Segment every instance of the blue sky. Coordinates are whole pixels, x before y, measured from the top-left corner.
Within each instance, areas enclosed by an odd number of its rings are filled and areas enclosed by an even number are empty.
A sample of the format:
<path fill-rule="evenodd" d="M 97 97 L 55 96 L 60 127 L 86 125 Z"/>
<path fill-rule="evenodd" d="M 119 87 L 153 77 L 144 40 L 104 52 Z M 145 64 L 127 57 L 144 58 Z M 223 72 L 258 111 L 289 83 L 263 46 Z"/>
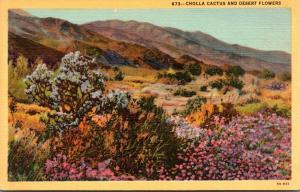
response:
<path fill-rule="evenodd" d="M 154 25 L 173 27 L 188 31 L 202 31 L 228 43 L 234 44 L 238 44 L 264 50 L 282 50 L 287 52 L 291 52 L 291 16 L 290 9 L 275 8 L 273 9 L 256 9 L 252 8 L 219 9 L 212 8 L 208 9 L 26 9 L 27 12 L 39 17 L 53 17 L 65 19 L 71 22 L 79 24 L 99 20 L 109 20 L 113 19 L 126 20 L 133 20 L 153 23 Z"/>

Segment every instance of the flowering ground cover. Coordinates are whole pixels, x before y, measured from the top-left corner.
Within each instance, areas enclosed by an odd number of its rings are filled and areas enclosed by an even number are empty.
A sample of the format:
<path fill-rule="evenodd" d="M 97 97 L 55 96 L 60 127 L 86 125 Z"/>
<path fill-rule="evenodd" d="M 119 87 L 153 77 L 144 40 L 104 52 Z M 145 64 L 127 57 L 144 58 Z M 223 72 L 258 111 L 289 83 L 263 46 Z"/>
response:
<path fill-rule="evenodd" d="M 266 114 L 258 113 L 251 116 L 239 117 L 235 117 L 229 123 L 225 123 L 224 118 L 214 117 L 214 126 L 207 129 L 200 129 L 202 133 L 198 140 L 194 142 L 178 154 L 179 163 L 170 169 L 161 168 L 160 173 L 160 179 L 169 180 L 173 179 L 180 180 L 211 180 L 256 179 L 290 179 L 290 173 L 291 169 L 290 164 L 291 153 L 290 149 L 291 147 L 290 138 L 291 124 L 290 119 L 278 116 L 275 114 Z M 183 135 L 180 129 L 177 134 Z M 186 138 L 192 137 L 187 134 Z"/>

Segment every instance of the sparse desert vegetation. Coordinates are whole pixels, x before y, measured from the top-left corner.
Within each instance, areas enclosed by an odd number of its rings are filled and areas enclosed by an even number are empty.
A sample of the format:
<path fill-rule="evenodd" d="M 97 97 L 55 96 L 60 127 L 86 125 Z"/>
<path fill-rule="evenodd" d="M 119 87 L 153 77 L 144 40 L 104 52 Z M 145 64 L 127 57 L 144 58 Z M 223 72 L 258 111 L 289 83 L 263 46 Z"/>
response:
<path fill-rule="evenodd" d="M 214 72 L 197 71 L 196 75 L 187 71 L 192 68 L 159 70 L 131 67 L 105 68 L 93 68 L 93 61 L 76 52 L 63 56 L 60 68 L 53 71 L 41 62 L 32 70 L 22 73 L 22 66 L 26 66 L 26 58 L 22 57 L 16 61 L 16 65 L 10 62 L 10 78 L 12 82 L 23 82 L 11 84 L 11 88 L 23 89 L 24 93 L 11 91 L 9 99 L 10 114 L 9 119 L 10 144 L 9 157 L 9 180 L 134 180 L 207 180 L 256 179 L 289 179 L 291 170 L 290 165 L 290 114 L 290 83 L 288 78 L 276 77 L 261 78 L 247 73 L 241 68 L 231 67 L 224 69 L 212 67 Z M 164 82 L 161 78 L 176 79 L 172 82 Z M 184 74 L 189 74 L 190 79 L 186 82 Z M 26 163 L 21 159 L 26 158 Z"/>

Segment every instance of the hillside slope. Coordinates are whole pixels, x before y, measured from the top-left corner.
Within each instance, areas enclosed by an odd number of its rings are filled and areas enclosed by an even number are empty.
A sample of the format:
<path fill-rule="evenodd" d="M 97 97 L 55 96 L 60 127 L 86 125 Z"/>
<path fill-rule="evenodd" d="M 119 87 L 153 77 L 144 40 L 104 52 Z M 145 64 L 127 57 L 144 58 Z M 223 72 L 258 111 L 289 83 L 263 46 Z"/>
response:
<path fill-rule="evenodd" d="M 173 28 L 167 27 L 161 27 L 148 23 L 133 21 L 108 20 L 110 21 L 98 21 L 85 24 L 82 26 L 104 36 L 120 41 L 135 43 L 148 47 L 156 47 L 162 51 L 168 53 L 174 57 L 178 57 L 182 55 L 187 54 L 192 56 L 207 63 L 217 65 L 230 64 L 239 65 L 248 70 L 254 70 L 263 68 L 267 68 L 277 72 L 290 70 L 291 55 L 282 51 L 263 51 L 238 45 L 231 45 L 202 32 L 188 32 Z"/>

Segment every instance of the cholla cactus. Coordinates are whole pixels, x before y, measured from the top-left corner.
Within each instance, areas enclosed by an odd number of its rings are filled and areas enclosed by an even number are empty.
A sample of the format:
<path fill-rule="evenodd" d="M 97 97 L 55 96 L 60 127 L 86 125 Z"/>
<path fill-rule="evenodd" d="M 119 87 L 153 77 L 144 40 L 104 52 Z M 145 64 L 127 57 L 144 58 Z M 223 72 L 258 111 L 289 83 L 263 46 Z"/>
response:
<path fill-rule="evenodd" d="M 76 52 L 74 53 L 70 53 L 62 58 L 62 65 L 57 76 L 54 80 L 54 87 L 51 98 L 52 96 L 54 106 L 53 107 L 62 112 L 67 113 L 73 113 L 77 116 L 87 113 L 91 108 L 100 103 L 103 96 L 104 86 L 104 74 L 89 69 L 93 62 L 92 60 L 80 55 L 80 52 Z"/>
<path fill-rule="evenodd" d="M 128 106 L 130 97 L 129 96 L 127 92 L 116 90 L 114 90 L 108 94 L 108 99 L 110 103 L 113 103 L 116 109 L 122 109 L 127 107 Z"/>
<path fill-rule="evenodd" d="M 49 106 L 51 105 L 50 98 L 52 90 L 53 90 L 51 76 L 52 78 L 53 72 L 49 71 L 46 65 L 47 64 L 41 64 L 39 65 L 38 65 L 35 71 L 30 75 L 26 76 L 25 81 L 27 88 L 25 91 L 32 99 L 35 102 L 41 105 L 45 106 Z"/>
<path fill-rule="evenodd" d="M 55 131 L 63 131 L 64 129 L 78 126 L 83 119 L 89 117 L 89 113 L 94 108 L 96 109 L 96 113 L 106 113 L 116 109 L 127 107 L 129 101 L 129 97 L 126 93 L 114 91 L 107 96 L 104 94 L 105 84 L 105 77 L 101 72 L 89 69 L 94 61 L 81 55 L 80 52 L 71 52 L 63 57 L 60 69 L 57 76 L 54 76 L 52 72 L 48 70 L 45 64 L 39 65 L 35 71 L 31 75 L 27 76 L 26 81 L 27 86 L 26 93 L 32 97 L 34 102 L 48 107 L 52 109 L 52 112 L 47 115 L 43 120 L 50 130 Z"/>

